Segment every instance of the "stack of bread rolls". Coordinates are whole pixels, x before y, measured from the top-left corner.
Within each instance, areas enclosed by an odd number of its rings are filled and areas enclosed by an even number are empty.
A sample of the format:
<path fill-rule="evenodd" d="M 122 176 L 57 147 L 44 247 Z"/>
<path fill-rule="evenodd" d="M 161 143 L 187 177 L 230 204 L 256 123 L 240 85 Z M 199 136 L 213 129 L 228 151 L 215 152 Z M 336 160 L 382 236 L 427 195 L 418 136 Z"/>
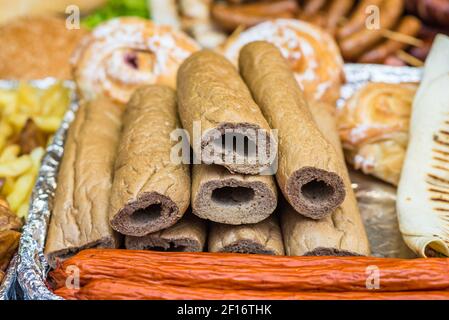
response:
<path fill-rule="evenodd" d="M 265 41 L 250 42 L 237 52 L 238 68 L 222 54 L 208 50 L 197 51 L 193 41 L 173 29 L 164 29 L 138 19 L 127 18 L 114 20 L 98 27 L 80 48 L 75 61 L 75 74 L 82 100 L 77 116 L 69 131 L 45 251 L 52 266 L 82 249 L 96 247 L 120 247 L 145 250 L 230 252 L 279 255 L 369 255 L 369 248 L 365 232 L 350 184 L 333 115 L 333 107 L 328 103 L 306 98 L 298 79 L 279 49 Z M 164 73 L 145 64 L 148 58 L 158 60 L 164 48 L 170 57 L 176 58 Z M 124 83 L 111 80 L 115 68 L 128 70 Z M 137 44 L 117 35 L 140 29 Z M 175 40 L 172 46 L 151 40 L 163 36 Z M 151 51 L 151 45 L 165 46 L 156 54 Z M 96 82 L 86 78 L 94 69 L 97 74 Z M 113 46 L 122 42 L 120 49 L 116 52 Z M 169 81 L 175 75 L 176 83 Z M 192 52 L 188 58 L 185 50 Z M 117 64 L 111 69 L 111 61 Z"/>
<path fill-rule="evenodd" d="M 277 152 L 277 142 L 259 107 L 254 101 L 249 90 L 233 65 L 224 57 L 211 51 L 205 50 L 194 54 L 183 63 L 178 72 L 178 107 L 181 120 L 190 137 L 193 137 L 195 125 L 200 127 L 200 136 L 197 149 L 192 139 L 192 147 L 201 164 L 194 165 L 192 172 L 192 210 L 195 215 L 212 221 L 209 239 L 209 251 L 284 254 L 280 228 L 277 220 L 269 218 L 276 208 L 277 202 L 277 189 L 273 177 L 264 172 L 268 170 L 272 163 L 259 161 L 258 155 L 265 152 L 268 159 Z"/>
<path fill-rule="evenodd" d="M 245 46 L 240 53 L 239 64 L 241 73 L 257 102 L 272 126 L 279 130 L 279 166 L 276 176 L 280 188 L 286 200 L 285 204 L 280 205 L 283 235 L 286 253 L 290 255 L 369 255 L 369 246 L 345 165 L 333 115 L 326 107 L 312 100 L 306 100 L 293 75 L 278 49 L 265 42 L 254 42 Z M 278 90 L 272 90 L 278 86 Z"/>
<path fill-rule="evenodd" d="M 190 250 L 202 251 L 205 241 L 204 223 L 193 218 L 181 219 L 189 207 L 190 191 L 190 173 L 188 165 L 170 163 L 170 151 L 175 143 L 170 138 L 170 132 L 179 127 L 174 80 L 178 67 L 184 59 L 199 48 L 195 41 L 169 27 L 158 26 L 147 20 L 135 18 L 118 18 L 102 24 L 83 40 L 74 57 L 74 76 L 80 95 L 80 107 L 75 120 L 69 130 L 54 202 L 54 208 L 49 227 L 45 251 L 51 266 L 83 249 L 95 247 L 120 247 L 124 243 L 131 248 L 154 248 L 167 249 L 174 245 Z M 170 230 L 180 219 L 182 224 Z M 139 237 L 139 244 L 134 240 Z"/>

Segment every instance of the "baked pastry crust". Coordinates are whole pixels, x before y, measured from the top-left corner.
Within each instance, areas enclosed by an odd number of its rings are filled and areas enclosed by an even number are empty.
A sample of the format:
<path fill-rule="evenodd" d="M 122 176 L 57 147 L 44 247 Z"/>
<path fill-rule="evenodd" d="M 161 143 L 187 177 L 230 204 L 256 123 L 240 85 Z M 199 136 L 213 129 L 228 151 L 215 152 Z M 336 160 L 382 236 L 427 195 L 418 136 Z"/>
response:
<path fill-rule="evenodd" d="M 22 17 L 14 20 L 0 27 L 0 41 L 1 45 L 0 54 L 0 79 L 6 79 L 29 80 L 53 77 L 64 80 L 72 78 L 71 73 L 70 58 L 72 54 L 81 40 L 89 32 L 83 29 L 74 29 L 70 30 L 66 28 L 64 19 L 52 17 Z"/>
<path fill-rule="evenodd" d="M 89 100 L 102 93 L 117 102 L 124 103 L 128 102 L 133 92 L 140 86 L 154 84 L 166 85 L 174 88 L 176 83 L 176 75 L 179 65 L 192 53 L 199 50 L 199 45 L 185 34 L 170 27 L 157 25 L 150 21 L 139 18 L 127 17 L 110 20 L 94 29 L 91 35 L 85 39 L 73 58 L 74 70 L 74 76 L 82 96 Z"/>
<path fill-rule="evenodd" d="M 237 35 L 230 37 L 223 47 L 223 52 L 225 56 L 237 65 L 239 53 L 242 47 L 251 42 L 261 40 L 267 41 L 275 45 L 280 49 L 283 56 L 288 61 L 296 79 L 305 93 L 307 99 L 312 99 L 326 102 L 334 104 L 339 97 L 340 93 L 340 87 L 344 79 L 343 66 L 343 61 L 338 47 L 332 36 L 311 24 L 297 20 L 291 19 L 277 19 L 277 20 L 265 22 L 246 30 Z"/>
<path fill-rule="evenodd" d="M 371 174 L 385 181 L 395 185 L 398 183 L 408 140 L 408 133 L 412 102 L 417 89 L 417 84 L 409 83 L 392 84 L 388 83 L 369 83 L 354 94 L 338 112 L 339 133 L 346 151 L 347 160 L 357 169 L 361 170 L 366 174 Z"/>

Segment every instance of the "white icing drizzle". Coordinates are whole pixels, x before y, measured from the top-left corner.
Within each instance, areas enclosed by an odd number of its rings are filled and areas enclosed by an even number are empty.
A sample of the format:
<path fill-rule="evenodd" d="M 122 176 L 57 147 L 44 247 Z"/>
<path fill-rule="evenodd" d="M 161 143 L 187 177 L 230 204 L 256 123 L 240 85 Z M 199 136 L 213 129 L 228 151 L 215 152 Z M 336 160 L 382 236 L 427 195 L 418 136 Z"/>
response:
<path fill-rule="evenodd" d="M 185 35 L 166 26 L 158 26 L 149 21 L 137 18 L 118 18 L 109 21 L 96 28 L 92 33 L 91 39 L 85 43 L 80 53 L 75 56 L 75 61 L 77 72 L 77 80 L 82 92 L 88 99 L 92 98 L 97 94 L 104 91 L 119 102 L 126 102 L 129 98 L 136 85 L 151 84 L 156 83 L 161 76 L 174 76 L 178 67 L 192 52 L 199 50 L 199 46 L 191 39 Z M 152 68 L 139 69 L 140 65 L 134 66 L 126 61 L 129 54 L 142 54 L 150 61 L 144 66 Z"/>
<path fill-rule="evenodd" d="M 343 66 L 343 62 L 337 46 L 332 38 L 327 34 L 312 25 L 301 21 L 290 19 L 279 19 L 259 24 L 239 34 L 226 48 L 224 54 L 237 65 L 238 56 L 241 48 L 251 42 L 265 40 L 277 46 L 285 58 L 290 61 L 297 61 L 303 59 L 307 66 L 303 72 L 295 71 L 295 76 L 301 87 L 307 87 L 308 84 L 316 83 L 314 98 L 319 99 L 339 80 Z M 313 38 L 324 47 L 327 47 L 329 53 L 337 67 L 331 68 L 320 63 L 321 58 L 307 38 L 302 35 L 306 35 Z M 322 73 L 325 67 L 328 75 L 328 79 L 320 79 L 318 69 Z"/>
<path fill-rule="evenodd" d="M 368 174 L 372 173 L 376 163 L 375 159 L 373 157 L 369 157 L 367 158 L 359 154 L 357 154 L 354 158 L 354 165 L 355 169 L 359 170 L 359 169 L 363 171 L 364 173 Z"/>

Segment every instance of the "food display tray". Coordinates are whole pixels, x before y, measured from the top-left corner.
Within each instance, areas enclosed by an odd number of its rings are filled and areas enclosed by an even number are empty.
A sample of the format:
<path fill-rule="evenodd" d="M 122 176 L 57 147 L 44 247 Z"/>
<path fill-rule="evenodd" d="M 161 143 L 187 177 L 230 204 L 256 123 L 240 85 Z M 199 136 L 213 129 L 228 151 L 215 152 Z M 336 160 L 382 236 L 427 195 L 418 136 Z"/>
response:
<path fill-rule="evenodd" d="M 70 90 L 70 103 L 69 108 L 64 117 L 60 128 L 56 133 L 52 142 L 47 148 L 32 195 L 30 202 L 30 208 L 28 221 L 23 228 L 23 231 L 18 252 L 11 261 L 9 265 L 4 279 L 0 286 L 0 300 L 21 299 L 23 294 L 17 278 L 18 270 L 21 261 L 25 261 L 32 262 L 33 266 L 32 270 L 40 270 L 43 266 L 38 264 L 41 258 L 37 256 L 30 256 L 40 251 L 44 243 L 46 234 L 48 219 L 50 214 L 50 210 L 49 206 L 52 200 L 56 186 L 56 177 L 60 160 L 62 156 L 65 136 L 70 123 L 73 119 L 78 106 L 75 90 L 75 84 L 71 81 L 64 81 L 63 86 Z M 61 81 L 53 78 L 47 78 L 39 80 L 35 80 L 28 82 L 32 86 L 41 89 L 45 89 Z M 0 89 L 16 89 L 20 85 L 20 81 L 0 80 Z M 36 279 L 31 276 L 30 279 Z M 28 257 L 31 261 L 26 260 Z M 27 244 L 31 242 L 30 246 Z"/>
<path fill-rule="evenodd" d="M 53 294 L 46 285 L 46 280 L 49 266 L 44 256 L 43 252 L 48 224 L 51 212 L 53 199 L 57 183 L 58 168 L 63 154 L 66 133 L 78 107 L 74 93 L 72 102 L 64 118 L 61 126 L 55 135 L 52 143 L 48 146 L 32 195 L 28 220 L 23 230 L 18 253 L 11 263 L 8 273 L 0 291 L 4 298 L 29 299 L 41 299 L 58 300 L 62 298 Z M 419 82 L 422 76 L 422 69 L 407 67 L 394 67 L 377 65 L 345 64 L 346 83 L 341 89 L 341 98 L 338 102 L 339 107 L 358 89 L 368 82 L 387 82 L 391 83 L 408 82 Z M 35 82 L 38 86 L 46 84 L 50 80 L 43 80 L 44 82 Z M 74 89 L 73 83 L 67 82 L 67 87 Z"/>

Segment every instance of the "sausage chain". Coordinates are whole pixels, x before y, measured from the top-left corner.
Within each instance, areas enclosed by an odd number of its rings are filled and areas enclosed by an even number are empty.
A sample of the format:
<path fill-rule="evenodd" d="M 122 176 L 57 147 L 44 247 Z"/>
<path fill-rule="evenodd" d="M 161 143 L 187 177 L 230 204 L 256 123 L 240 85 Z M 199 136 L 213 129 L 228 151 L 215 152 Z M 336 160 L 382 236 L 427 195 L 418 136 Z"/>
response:
<path fill-rule="evenodd" d="M 366 63 L 381 63 L 386 64 L 400 60 L 400 53 L 411 45 L 416 49 L 425 44 L 416 39 L 422 27 L 421 21 L 417 17 L 403 15 L 405 10 L 405 0 L 304 0 L 300 1 L 290 0 L 265 0 L 263 1 L 238 1 L 216 2 L 211 6 L 211 11 L 214 22 L 227 31 L 232 31 L 241 26 L 246 28 L 267 20 L 279 18 L 294 18 L 305 21 L 325 29 L 337 39 L 342 54 L 346 61 Z"/>

